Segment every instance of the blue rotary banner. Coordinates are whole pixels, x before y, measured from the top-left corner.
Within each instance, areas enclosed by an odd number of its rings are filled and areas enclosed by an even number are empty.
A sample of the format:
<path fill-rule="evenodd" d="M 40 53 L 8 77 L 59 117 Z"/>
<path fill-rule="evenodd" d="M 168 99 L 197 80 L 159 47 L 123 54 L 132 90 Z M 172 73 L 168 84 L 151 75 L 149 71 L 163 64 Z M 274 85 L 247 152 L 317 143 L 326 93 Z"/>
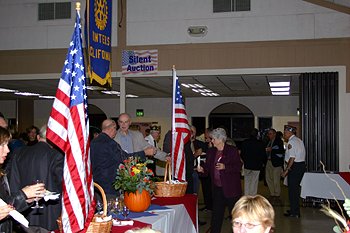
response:
<path fill-rule="evenodd" d="M 111 70 L 111 35 L 112 13 L 112 0 L 88 0 L 87 3 L 86 32 L 86 37 L 87 41 L 86 43 L 88 54 L 88 73 L 90 80 L 90 85 L 96 85 L 104 87 L 110 89 L 112 85 Z"/>

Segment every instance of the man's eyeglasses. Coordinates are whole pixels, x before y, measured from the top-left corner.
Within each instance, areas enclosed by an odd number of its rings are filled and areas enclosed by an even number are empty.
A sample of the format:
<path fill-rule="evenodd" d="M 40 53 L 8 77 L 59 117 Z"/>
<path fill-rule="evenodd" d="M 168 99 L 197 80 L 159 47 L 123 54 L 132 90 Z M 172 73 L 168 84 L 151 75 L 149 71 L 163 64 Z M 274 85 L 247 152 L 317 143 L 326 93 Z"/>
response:
<path fill-rule="evenodd" d="M 248 223 L 250 222 L 246 223 L 242 223 L 238 221 L 233 221 L 232 224 L 233 222 L 233 227 L 237 228 L 241 228 L 243 226 L 247 229 L 252 229 L 262 224 L 258 224 Z"/>

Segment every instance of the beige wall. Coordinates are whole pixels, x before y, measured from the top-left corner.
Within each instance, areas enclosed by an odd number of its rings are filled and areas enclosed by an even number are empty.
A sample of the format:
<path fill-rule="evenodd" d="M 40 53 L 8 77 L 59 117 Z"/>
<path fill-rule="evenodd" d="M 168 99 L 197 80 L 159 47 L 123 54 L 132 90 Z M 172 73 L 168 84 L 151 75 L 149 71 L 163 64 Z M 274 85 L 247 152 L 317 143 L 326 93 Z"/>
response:
<path fill-rule="evenodd" d="M 350 67 L 350 38 L 335 39 L 301 40 L 262 42 L 230 43 L 191 44 L 177 45 L 163 45 L 145 46 L 127 47 L 127 49 L 158 49 L 159 55 L 159 70 L 170 70 L 175 63 L 177 70 L 225 69 L 256 68 L 297 67 L 326 66 L 343 66 Z M 65 58 L 66 49 L 51 49 L 49 50 L 32 50 L 10 51 L 0 51 L 0 74 L 27 74 L 60 73 L 61 71 L 63 62 Z M 113 47 L 112 71 L 121 71 L 121 48 Z M 346 90 L 350 93 L 350 70 L 348 67 L 346 75 Z"/>

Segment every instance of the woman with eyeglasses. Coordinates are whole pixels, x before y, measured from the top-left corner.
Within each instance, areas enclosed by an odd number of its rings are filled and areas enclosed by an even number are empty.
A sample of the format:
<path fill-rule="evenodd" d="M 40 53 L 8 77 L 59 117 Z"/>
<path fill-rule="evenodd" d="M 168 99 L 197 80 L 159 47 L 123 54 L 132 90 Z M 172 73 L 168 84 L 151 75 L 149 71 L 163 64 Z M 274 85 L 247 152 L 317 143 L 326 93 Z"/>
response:
<path fill-rule="evenodd" d="M 30 207 L 30 203 L 32 203 L 36 198 L 40 198 L 44 195 L 45 189 L 44 184 L 36 184 L 27 186 L 23 188 L 16 193 L 11 193 L 10 191 L 7 177 L 5 173 L 1 168 L 1 166 L 4 162 L 8 153 L 9 153 L 8 143 L 11 139 L 11 135 L 7 129 L 0 127 L 0 198 L 7 204 L 1 203 L 0 206 L 0 232 L 12 232 L 12 221 L 8 216 L 14 208 L 19 211 L 22 211 Z"/>
<path fill-rule="evenodd" d="M 238 200 L 231 212 L 232 218 L 232 227 L 234 233 L 268 233 L 273 232 L 272 230 L 274 226 L 274 218 L 275 214 L 273 208 L 266 198 L 257 194 L 256 196 L 244 196 Z"/>

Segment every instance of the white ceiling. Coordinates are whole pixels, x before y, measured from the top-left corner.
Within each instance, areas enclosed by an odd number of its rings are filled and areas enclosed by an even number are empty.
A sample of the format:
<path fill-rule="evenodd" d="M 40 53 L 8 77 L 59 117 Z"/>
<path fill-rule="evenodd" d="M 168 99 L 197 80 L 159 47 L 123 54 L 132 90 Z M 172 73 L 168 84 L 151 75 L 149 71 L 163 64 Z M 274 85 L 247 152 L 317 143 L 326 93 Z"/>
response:
<path fill-rule="evenodd" d="M 269 88 L 269 81 L 291 81 L 291 87 L 290 95 L 299 95 L 299 74 L 278 74 L 268 75 L 227 75 L 189 76 L 179 77 L 180 83 L 191 84 L 201 84 L 212 91 L 218 93 L 222 97 L 249 96 L 271 96 L 271 92 Z M 142 98 L 170 98 L 172 95 L 172 77 L 135 77 L 131 78 L 126 78 L 126 93 L 136 95 Z M 30 80 L 0 80 L 0 88 L 12 89 L 24 92 L 32 92 L 41 94 L 54 96 L 58 85 L 58 80 L 48 79 L 32 79 Z M 88 90 L 88 99 L 111 98 L 120 98 L 117 96 L 104 94 L 98 91 L 92 91 Z M 24 97 L 16 95 L 12 93 L 0 93 L 0 99 L 4 100 L 7 99 L 25 98 L 38 99 L 38 97 Z M 204 97 L 199 93 L 194 92 L 190 89 L 182 87 L 182 93 L 184 97 Z M 113 86 L 111 90 L 120 91 L 119 78 L 112 78 Z"/>

